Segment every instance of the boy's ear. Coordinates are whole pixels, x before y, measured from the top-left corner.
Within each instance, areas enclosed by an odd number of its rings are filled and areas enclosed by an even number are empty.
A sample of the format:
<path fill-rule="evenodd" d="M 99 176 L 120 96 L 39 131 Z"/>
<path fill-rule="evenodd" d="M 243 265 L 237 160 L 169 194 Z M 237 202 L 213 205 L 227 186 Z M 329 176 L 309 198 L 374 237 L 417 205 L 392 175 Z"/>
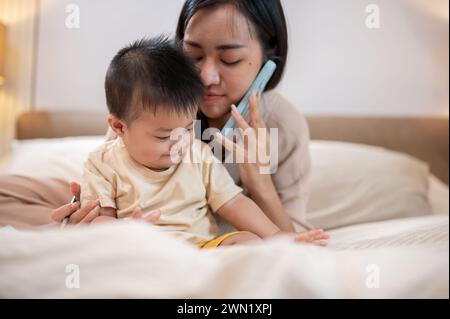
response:
<path fill-rule="evenodd" d="M 113 115 L 109 115 L 108 118 L 108 123 L 111 128 L 116 134 L 118 136 L 122 137 L 124 134 L 126 127 L 126 126 L 125 122 L 119 119 Z"/>

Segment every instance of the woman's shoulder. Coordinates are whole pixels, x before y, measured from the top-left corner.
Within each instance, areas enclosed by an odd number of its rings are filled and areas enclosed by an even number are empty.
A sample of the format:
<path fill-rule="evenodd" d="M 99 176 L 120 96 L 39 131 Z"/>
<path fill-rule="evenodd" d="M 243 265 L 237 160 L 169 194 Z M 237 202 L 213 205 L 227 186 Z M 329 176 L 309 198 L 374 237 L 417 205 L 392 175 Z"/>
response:
<path fill-rule="evenodd" d="M 283 95 L 279 92 L 275 90 L 267 91 L 262 95 L 261 106 L 261 113 L 267 128 L 278 128 L 279 133 L 291 135 L 291 132 L 295 136 L 307 134 L 309 135 L 309 130 L 305 116 L 298 108 Z"/>

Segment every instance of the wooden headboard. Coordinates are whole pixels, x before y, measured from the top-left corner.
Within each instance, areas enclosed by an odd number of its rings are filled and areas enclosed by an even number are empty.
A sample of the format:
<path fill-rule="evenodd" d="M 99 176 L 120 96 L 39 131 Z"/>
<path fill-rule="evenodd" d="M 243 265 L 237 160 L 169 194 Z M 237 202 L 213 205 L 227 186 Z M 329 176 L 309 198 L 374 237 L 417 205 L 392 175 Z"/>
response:
<path fill-rule="evenodd" d="M 362 117 L 325 117 L 307 116 L 312 140 L 327 140 L 342 141 L 379 146 L 409 154 L 426 162 L 430 165 L 431 171 L 443 181 L 448 184 L 449 180 L 449 118 L 384 118 Z M 107 128 L 106 114 L 98 113 L 63 112 L 30 112 L 20 116 L 17 123 L 17 139 L 54 138 L 70 136 L 78 136 L 101 135 L 105 133 Z"/>

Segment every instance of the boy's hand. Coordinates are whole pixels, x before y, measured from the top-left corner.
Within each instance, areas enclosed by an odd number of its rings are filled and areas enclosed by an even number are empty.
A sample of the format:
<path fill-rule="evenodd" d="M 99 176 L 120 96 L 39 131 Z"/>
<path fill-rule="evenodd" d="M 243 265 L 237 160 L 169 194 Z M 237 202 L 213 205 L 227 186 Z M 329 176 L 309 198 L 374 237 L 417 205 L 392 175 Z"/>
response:
<path fill-rule="evenodd" d="M 142 209 L 139 207 L 138 207 L 134 209 L 132 214 L 131 217 L 133 219 L 142 219 L 145 221 L 153 224 L 155 222 L 160 218 L 161 212 L 162 211 L 158 210 L 152 212 L 148 215 L 146 217 L 142 217 Z"/>
<path fill-rule="evenodd" d="M 325 233 L 323 229 L 317 229 L 313 230 L 307 231 L 301 233 L 287 232 L 280 232 L 276 234 L 276 236 L 281 235 L 286 235 L 291 237 L 297 242 L 309 243 L 317 245 L 324 247 L 327 246 L 327 241 L 330 237 L 329 235 Z"/>

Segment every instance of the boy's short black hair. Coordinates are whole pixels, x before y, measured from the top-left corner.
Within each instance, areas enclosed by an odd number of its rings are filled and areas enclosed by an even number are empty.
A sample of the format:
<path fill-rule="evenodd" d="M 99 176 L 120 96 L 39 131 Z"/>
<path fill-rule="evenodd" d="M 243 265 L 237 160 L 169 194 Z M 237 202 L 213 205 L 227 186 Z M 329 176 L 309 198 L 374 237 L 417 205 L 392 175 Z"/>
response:
<path fill-rule="evenodd" d="M 195 113 L 202 102 L 204 95 L 204 88 L 199 74 L 193 62 L 174 43 L 166 37 L 161 36 L 154 38 L 146 38 L 136 41 L 120 50 L 111 61 L 106 76 L 105 83 L 106 101 L 110 113 L 120 119 L 129 122 L 133 121 L 144 111 L 156 111 L 158 107 L 163 107 L 178 114 L 190 115 Z"/>

